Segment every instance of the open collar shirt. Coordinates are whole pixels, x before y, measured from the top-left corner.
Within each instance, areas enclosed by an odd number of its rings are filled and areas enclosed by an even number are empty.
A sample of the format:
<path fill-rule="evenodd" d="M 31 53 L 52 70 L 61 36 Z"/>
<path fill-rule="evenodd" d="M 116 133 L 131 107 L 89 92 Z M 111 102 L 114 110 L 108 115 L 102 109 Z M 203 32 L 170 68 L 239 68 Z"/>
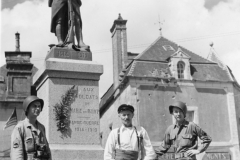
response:
<path fill-rule="evenodd" d="M 138 145 L 137 134 L 138 133 L 139 136 L 142 135 L 145 154 L 144 160 L 150 160 L 155 158 L 157 156 L 156 155 L 152 146 L 148 135 L 146 131 L 142 126 L 139 130 L 137 126 L 137 133 L 136 132 L 134 128 L 135 127 L 126 127 L 122 125 L 120 128 L 120 145 L 119 147 L 118 140 L 118 128 L 115 129 L 111 131 L 108 137 L 105 147 L 104 156 L 104 160 L 113 160 L 114 158 L 115 150 L 117 149 L 133 151 L 139 151 Z"/>
<path fill-rule="evenodd" d="M 183 124 L 179 126 L 176 124 L 169 126 L 165 133 L 163 143 L 155 150 L 157 154 L 162 155 L 167 152 L 170 147 L 173 146 L 175 154 L 176 153 L 183 153 L 191 149 L 196 149 L 200 151 L 201 152 L 205 151 L 211 142 L 211 137 L 197 125 L 193 122 L 189 122 L 185 120 Z M 198 138 L 200 138 L 202 142 L 202 146 L 197 146 L 198 144 Z"/>
<path fill-rule="evenodd" d="M 37 128 L 34 128 L 28 121 L 26 117 L 23 121 L 21 121 L 17 124 L 13 130 L 11 137 L 11 159 L 14 160 L 26 160 L 27 158 L 27 153 L 30 153 L 35 151 L 35 143 L 46 144 L 48 152 L 49 152 L 50 155 L 50 150 L 46 137 L 45 132 L 45 128 L 42 124 L 37 121 Z M 51 159 L 51 158 L 52 157 L 48 158 Z"/>

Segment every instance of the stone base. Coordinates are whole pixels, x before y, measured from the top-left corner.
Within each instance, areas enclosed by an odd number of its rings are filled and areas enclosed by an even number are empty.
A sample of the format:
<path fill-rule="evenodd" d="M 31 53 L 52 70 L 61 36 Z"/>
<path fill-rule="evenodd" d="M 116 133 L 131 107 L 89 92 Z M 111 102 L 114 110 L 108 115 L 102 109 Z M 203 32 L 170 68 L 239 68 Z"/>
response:
<path fill-rule="evenodd" d="M 66 59 L 83 60 L 92 61 L 92 55 L 91 51 L 77 51 L 73 49 L 65 47 L 66 48 L 57 47 L 53 47 L 49 52 L 47 56 L 46 55 L 46 60 L 50 58 L 57 58 Z"/>
<path fill-rule="evenodd" d="M 64 145 L 64 150 L 63 147 L 58 146 L 56 149 L 52 149 L 51 145 L 50 147 L 51 147 L 52 160 L 98 160 L 103 159 L 104 155 L 104 151 L 102 147 L 100 146 L 78 146 L 67 148 L 69 147 L 68 145 Z M 60 149 L 57 149 L 58 148 Z"/>
<path fill-rule="evenodd" d="M 34 75 L 33 80 L 34 85 L 36 88 L 38 97 L 44 99 L 44 106 L 41 113 L 37 119 L 45 126 L 47 139 L 49 143 L 53 160 L 98 160 L 103 159 L 103 149 L 100 145 L 100 139 L 99 134 L 100 130 L 99 115 L 99 82 L 100 76 L 103 72 L 103 66 L 96 63 L 97 62 L 80 60 L 53 58 L 49 58 L 45 61 L 45 65 Z M 70 123 L 66 124 L 67 131 L 60 133 L 57 123 L 56 117 L 60 115 L 56 112 L 55 107 L 63 107 L 63 104 L 69 108 L 68 116 Z"/>

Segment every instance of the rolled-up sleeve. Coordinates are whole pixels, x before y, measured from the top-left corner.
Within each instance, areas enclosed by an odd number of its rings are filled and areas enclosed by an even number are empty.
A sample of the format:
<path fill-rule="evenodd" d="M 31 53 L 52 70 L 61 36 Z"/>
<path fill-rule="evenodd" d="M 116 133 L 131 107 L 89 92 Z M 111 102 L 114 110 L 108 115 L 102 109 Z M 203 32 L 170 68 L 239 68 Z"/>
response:
<path fill-rule="evenodd" d="M 205 151 L 208 147 L 210 144 L 212 140 L 210 136 L 198 126 L 196 124 L 194 132 L 196 133 L 194 134 L 198 134 L 197 135 L 202 141 L 202 145 L 198 147 L 198 149 L 200 152 L 200 153 Z"/>
<path fill-rule="evenodd" d="M 24 155 L 23 148 L 22 139 L 20 135 L 20 131 L 21 132 L 19 127 L 16 126 L 13 130 L 11 137 L 11 160 L 24 160 Z"/>
<path fill-rule="evenodd" d="M 159 147 L 155 149 L 156 154 L 161 156 L 166 153 L 171 146 L 170 135 L 170 126 L 166 131 L 164 135 L 164 138 L 162 142 Z"/>
<path fill-rule="evenodd" d="M 115 151 L 115 139 L 113 131 L 111 131 L 109 135 L 105 146 L 104 155 L 104 160 L 114 160 L 114 155 L 113 155 Z"/>
<path fill-rule="evenodd" d="M 145 154 L 144 160 L 152 160 L 156 158 L 156 155 L 151 143 L 150 139 L 148 135 L 148 134 L 144 128 L 142 128 L 143 140 L 143 142 Z"/>

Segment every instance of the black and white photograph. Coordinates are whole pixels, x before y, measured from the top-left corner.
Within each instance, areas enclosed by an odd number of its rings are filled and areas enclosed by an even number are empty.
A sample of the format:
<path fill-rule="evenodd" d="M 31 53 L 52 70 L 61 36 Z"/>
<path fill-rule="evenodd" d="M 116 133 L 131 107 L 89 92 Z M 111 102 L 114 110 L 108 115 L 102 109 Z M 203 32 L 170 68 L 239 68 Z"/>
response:
<path fill-rule="evenodd" d="M 1 0 L 0 25 L 0 136 L 0 160 L 180 160 L 240 160 L 240 0 L 234 0 L 56 0 Z"/>

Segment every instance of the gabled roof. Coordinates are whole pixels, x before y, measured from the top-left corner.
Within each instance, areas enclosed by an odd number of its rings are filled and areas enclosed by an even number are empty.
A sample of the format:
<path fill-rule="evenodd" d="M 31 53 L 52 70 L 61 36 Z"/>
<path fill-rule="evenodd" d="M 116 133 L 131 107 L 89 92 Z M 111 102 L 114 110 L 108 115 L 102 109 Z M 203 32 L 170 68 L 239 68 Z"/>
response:
<path fill-rule="evenodd" d="M 138 77 L 145 78 L 143 77 L 154 78 L 171 78 L 172 75 L 168 66 L 168 63 L 164 62 L 144 61 L 139 61 L 135 60 L 129 67 L 125 75 L 126 76 L 134 77 Z M 207 81 L 223 81 L 227 82 L 228 81 L 232 81 L 231 77 L 229 77 L 228 72 L 227 70 L 223 69 L 216 64 L 211 64 L 207 63 L 203 64 L 193 63 L 195 64 L 191 64 L 191 75 L 194 80 Z"/>
<path fill-rule="evenodd" d="M 219 66 L 218 62 L 206 59 L 178 45 L 163 37 L 160 37 L 144 51 L 140 54 L 135 57 L 128 65 L 126 69 L 121 74 L 121 83 L 118 87 L 114 89 L 113 84 L 101 99 L 100 108 L 100 112 L 103 113 L 104 108 L 112 101 L 114 100 L 114 95 L 116 91 L 122 84 L 126 82 L 125 80 L 131 77 L 142 78 L 150 78 L 155 80 L 161 79 L 171 79 L 172 75 L 168 63 L 168 59 L 180 50 L 184 53 L 186 57 L 189 57 L 191 75 L 193 80 L 206 81 L 232 82 L 235 81 L 230 77 L 232 77 L 230 71 L 225 67 L 223 68 Z M 133 56 L 128 60 L 130 61 Z"/>
<path fill-rule="evenodd" d="M 177 56 L 178 52 L 182 51 L 183 55 L 190 58 L 191 71 L 191 75 L 194 80 L 207 81 L 233 81 L 225 67 L 219 66 L 220 60 L 215 61 L 206 59 L 190 51 L 163 37 L 159 37 L 155 42 L 144 51 L 136 57 L 134 58 L 134 62 L 131 64 L 135 66 L 131 68 L 131 72 L 127 74 L 127 76 L 146 77 L 154 77 L 154 73 L 151 74 L 151 72 L 160 72 L 165 71 L 167 75 L 171 75 L 168 65 L 168 60 L 170 57 Z M 216 58 L 215 54 L 212 54 L 212 57 Z M 165 74 L 161 74 L 163 79 Z M 216 52 L 211 52 L 214 53 Z"/>
<path fill-rule="evenodd" d="M 155 61 L 164 61 L 177 51 L 179 47 L 181 48 L 181 50 L 189 56 L 191 57 L 190 62 L 207 63 L 212 63 L 212 62 L 190 51 L 182 47 L 183 46 L 179 46 L 175 43 L 163 37 L 160 37 L 152 44 L 148 48 L 135 58 L 136 60 Z M 173 48 L 171 49 L 167 49 L 169 48 L 165 46 L 170 46 Z"/>

